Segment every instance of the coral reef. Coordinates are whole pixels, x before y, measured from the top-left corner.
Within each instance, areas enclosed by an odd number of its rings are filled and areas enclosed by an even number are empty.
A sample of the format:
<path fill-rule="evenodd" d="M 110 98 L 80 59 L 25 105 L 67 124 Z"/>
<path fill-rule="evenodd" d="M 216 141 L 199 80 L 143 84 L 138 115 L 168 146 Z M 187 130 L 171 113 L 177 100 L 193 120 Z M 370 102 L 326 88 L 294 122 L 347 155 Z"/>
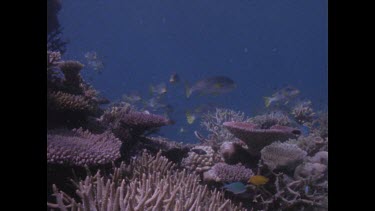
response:
<path fill-rule="evenodd" d="M 264 163 L 265 164 L 272 170 L 282 167 L 287 167 L 291 169 L 294 169 L 297 165 L 303 161 L 307 154 L 304 150 L 300 149 L 297 145 L 293 144 L 283 143 L 279 142 L 275 142 L 265 147 L 261 150 L 261 158 Z"/>
<path fill-rule="evenodd" d="M 258 189 L 258 194 L 255 194 L 252 201 L 255 203 L 256 210 L 303 210 L 308 207 L 310 211 L 311 210 L 328 210 L 327 202 L 328 198 L 328 184 L 326 180 L 322 182 L 312 181 L 308 179 L 302 179 L 294 180 L 284 174 L 280 173 L 275 176 L 272 192 L 267 191 L 264 189 Z"/>
<path fill-rule="evenodd" d="M 62 29 L 58 20 L 58 13 L 61 9 L 61 1 L 59 0 L 47 0 L 47 49 L 49 50 L 56 51 L 60 51 L 61 53 L 65 53 L 66 47 L 67 42 L 62 40 L 61 35 L 62 37 Z"/>
<path fill-rule="evenodd" d="M 142 135 L 146 132 L 164 126 L 169 125 L 173 123 L 172 121 L 162 116 L 148 113 L 144 112 L 138 112 L 133 109 L 128 105 L 126 104 L 122 106 L 117 106 L 111 107 L 105 111 L 103 115 L 98 119 L 101 123 L 108 126 L 108 128 L 112 130 L 117 137 L 124 141 L 130 138 L 128 136 L 135 137 Z"/>
<path fill-rule="evenodd" d="M 297 136 L 301 134 L 301 133 L 298 129 L 284 126 L 275 125 L 268 129 L 261 129 L 256 125 L 251 123 L 245 122 L 224 122 L 223 125 L 235 136 L 247 144 L 249 152 L 254 155 L 258 155 L 261 149 L 266 146 L 276 141 L 285 141 L 289 139 Z"/>
<path fill-rule="evenodd" d="M 122 143 L 110 133 L 106 133 L 98 135 L 92 134 L 89 131 L 85 131 L 81 129 L 75 129 L 71 131 L 67 130 L 55 130 L 47 132 L 47 164 L 57 164 L 73 166 L 84 166 L 86 165 L 91 166 L 104 165 L 112 162 L 120 158 L 120 154 L 119 150 Z"/>
<path fill-rule="evenodd" d="M 74 111 L 79 111 L 86 112 L 84 111 L 90 112 L 94 110 L 94 108 L 90 103 L 84 96 L 80 95 L 75 95 L 59 91 L 57 92 L 53 92 L 47 93 L 47 97 L 49 105 L 50 110 L 59 110 L 63 111 L 67 110 Z"/>
<path fill-rule="evenodd" d="M 308 135 L 310 136 L 300 136 L 296 139 L 291 139 L 287 141 L 286 142 L 286 143 L 295 144 L 303 150 L 307 152 L 310 156 L 314 154 L 319 151 L 327 151 L 328 149 L 328 138 L 323 138 L 320 136 L 313 133 L 312 133 Z"/>
<path fill-rule="evenodd" d="M 87 128 L 87 122 L 90 117 L 98 116 L 102 111 L 99 106 L 100 104 L 105 103 L 99 96 L 99 93 L 90 86 L 84 82 L 80 75 L 80 72 L 83 67 L 81 63 L 74 61 L 61 61 L 61 54 L 58 52 L 47 51 L 47 124 L 49 129 L 64 127 L 73 128 L 82 127 Z"/>
<path fill-rule="evenodd" d="M 233 121 L 242 122 L 240 121 L 245 121 L 245 114 L 242 112 L 238 112 L 228 109 L 218 108 L 217 107 L 215 112 L 209 112 L 202 117 L 201 126 L 205 128 L 210 133 L 207 139 L 205 140 L 208 140 L 210 145 L 216 145 L 220 146 L 223 142 L 227 141 L 231 141 L 235 140 L 235 138 L 223 125 L 224 122 Z M 214 146 L 212 147 L 216 147 L 218 146 Z"/>
<path fill-rule="evenodd" d="M 317 113 L 317 117 L 312 123 L 312 127 L 313 133 L 314 133 L 324 138 L 328 137 L 328 112 L 319 112 Z"/>
<path fill-rule="evenodd" d="M 260 115 L 250 118 L 246 121 L 256 125 L 262 129 L 268 129 L 275 125 L 288 126 L 292 126 L 292 121 L 287 115 L 280 111 L 275 111 L 267 114 L 261 115 Z"/>
<path fill-rule="evenodd" d="M 320 179 L 324 177 L 326 172 L 327 172 L 327 166 L 323 164 L 319 163 L 313 163 L 307 162 L 302 164 L 301 164 L 295 168 L 294 177 L 296 179 L 305 179 L 307 178 L 313 181 L 319 180 Z"/>
<path fill-rule="evenodd" d="M 206 171 L 208 171 L 214 164 L 220 160 L 220 156 L 209 146 L 196 146 L 192 148 L 188 154 L 188 157 L 184 158 L 181 163 L 182 166 L 187 169 L 194 172 L 199 173 Z"/>
<path fill-rule="evenodd" d="M 247 182 L 250 177 L 254 175 L 254 174 L 251 169 L 249 169 L 244 166 L 240 164 L 234 165 L 230 165 L 223 163 L 217 163 L 208 171 L 204 172 L 203 177 L 205 182 L 213 181 L 218 182 L 222 182 L 227 183 L 240 181 L 243 182 Z"/>
<path fill-rule="evenodd" d="M 315 114 L 312 108 L 312 104 L 311 101 L 305 101 L 303 102 L 302 102 L 293 107 L 291 113 L 296 121 L 301 124 L 311 124 L 314 119 L 315 115 Z"/>
<path fill-rule="evenodd" d="M 229 200 L 225 200 L 222 193 L 217 191 L 208 191 L 207 186 L 199 185 L 199 176 L 192 174 L 187 174 L 186 171 L 172 171 L 173 165 L 169 162 L 164 162 L 163 168 L 157 167 L 161 165 L 156 161 L 162 159 L 158 153 L 159 158 L 150 157 L 142 154 L 143 161 L 138 164 L 144 168 L 142 172 L 140 172 L 130 180 L 124 179 L 121 171 L 125 167 L 115 168 L 112 178 L 106 178 L 98 172 L 95 176 L 87 176 L 85 180 L 75 183 L 77 188 L 77 193 L 81 202 L 58 190 L 56 186 L 53 186 L 54 193 L 57 203 L 46 203 L 49 208 L 58 208 L 61 210 L 68 210 L 69 207 L 73 210 L 135 210 L 206 210 L 210 211 L 223 210 L 244 210 L 243 208 L 236 206 Z"/>
<path fill-rule="evenodd" d="M 221 156 L 225 162 L 225 163 L 233 165 L 233 164 L 242 163 L 250 163 L 251 161 L 255 161 L 258 159 L 251 159 L 252 155 L 248 152 L 247 147 L 243 142 L 231 142 L 227 141 L 229 142 L 224 142 L 220 147 L 219 151 Z"/>
<path fill-rule="evenodd" d="M 319 163 L 323 164 L 328 165 L 328 152 L 326 151 L 320 151 L 316 153 L 313 157 L 309 157 L 308 160 L 309 162 L 314 163 Z"/>

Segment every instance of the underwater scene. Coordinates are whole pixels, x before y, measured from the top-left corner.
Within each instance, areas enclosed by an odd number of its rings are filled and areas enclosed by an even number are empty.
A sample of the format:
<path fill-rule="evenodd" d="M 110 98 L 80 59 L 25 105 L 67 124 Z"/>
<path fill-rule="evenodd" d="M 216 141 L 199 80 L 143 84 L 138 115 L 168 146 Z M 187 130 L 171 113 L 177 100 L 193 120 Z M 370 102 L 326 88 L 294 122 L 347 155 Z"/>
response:
<path fill-rule="evenodd" d="M 47 0 L 47 210 L 76 211 L 234 211 L 264 211 L 299 210 L 328 211 L 328 0 L 108 0 Z"/>

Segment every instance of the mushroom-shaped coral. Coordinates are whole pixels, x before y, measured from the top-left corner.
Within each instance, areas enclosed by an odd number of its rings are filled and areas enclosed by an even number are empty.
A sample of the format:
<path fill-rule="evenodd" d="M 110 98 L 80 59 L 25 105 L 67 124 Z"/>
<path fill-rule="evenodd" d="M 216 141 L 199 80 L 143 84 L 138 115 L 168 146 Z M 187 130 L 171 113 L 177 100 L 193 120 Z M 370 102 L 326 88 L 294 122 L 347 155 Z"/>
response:
<path fill-rule="evenodd" d="M 222 124 L 233 134 L 233 135 L 241 140 L 247 144 L 249 149 L 249 152 L 254 155 L 259 155 L 260 150 L 264 147 L 276 141 L 285 141 L 289 139 L 297 136 L 301 134 L 301 131 L 295 128 L 285 126 L 275 125 L 268 129 L 261 129 L 256 125 L 251 123 L 243 122 L 226 122 Z"/>
<path fill-rule="evenodd" d="M 261 158 L 266 165 L 272 170 L 273 170 L 280 167 L 286 167 L 292 169 L 301 162 L 303 161 L 307 154 L 304 150 L 300 149 L 297 145 L 278 142 L 275 142 L 268 146 L 264 147 L 261 151 Z"/>
<path fill-rule="evenodd" d="M 213 149 L 209 146 L 196 146 L 192 148 L 188 154 L 188 157 L 184 158 L 181 163 L 181 165 L 191 171 L 195 171 L 196 173 L 200 173 L 209 170 L 219 158 L 219 157 Z"/>
<path fill-rule="evenodd" d="M 240 164 L 234 165 L 230 165 L 223 163 L 217 163 L 208 171 L 203 174 L 204 181 L 208 181 L 223 182 L 227 183 L 234 182 L 238 181 L 245 182 L 252 176 L 254 175 L 254 174 L 251 169 L 249 169 L 244 166 Z"/>
<path fill-rule="evenodd" d="M 90 133 L 89 131 L 84 131 L 81 129 L 73 129 L 72 131 L 66 130 L 55 130 L 47 132 L 47 163 L 54 164 L 62 164 L 72 166 L 95 166 L 109 164 L 119 158 L 120 158 L 120 151 L 121 141 L 113 136 L 113 134 L 107 132 L 99 135 Z"/>

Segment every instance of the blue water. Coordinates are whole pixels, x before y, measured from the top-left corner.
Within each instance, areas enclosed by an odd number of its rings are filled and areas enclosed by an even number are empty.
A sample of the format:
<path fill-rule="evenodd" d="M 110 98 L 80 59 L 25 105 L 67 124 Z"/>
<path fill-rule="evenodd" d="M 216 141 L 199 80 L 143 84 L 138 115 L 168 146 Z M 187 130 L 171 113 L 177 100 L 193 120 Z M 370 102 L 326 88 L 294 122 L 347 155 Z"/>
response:
<path fill-rule="evenodd" d="M 184 97 L 184 85 L 181 83 L 175 86 L 168 84 L 167 102 L 173 106 L 175 110 L 171 117 L 176 121 L 175 125 L 163 128 L 161 132 L 164 136 L 178 141 L 191 142 L 197 141 L 193 134 L 194 130 L 204 131 L 199 125 L 199 121 L 187 126 L 184 110 L 209 102 L 225 108 L 243 111 L 249 116 L 264 108 L 263 96 L 269 96 L 277 89 L 290 84 L 301 90 L 301 96 L 310 99 L 317 110 L 327 105 L 328 86 L 327 45 L 328 39 L 327 0 L 319 0 L 188 0 L 63 0 L 59 18 L 63 31 L 63 35 L 69 42 L 64 58 L 85 61 L 84 54 L 89 51 L 96 51 L 102 58 L 105 66 L 100 75 L 88 67 L 81 72 L 89 82 L 106 97 L 113 101 L 120 100 L 122 95 L 136 90 L 147 99 L 149 95 L 149 84 L 167 83 L 171 73 L 177 72 L 181 79 L 192 83 L 208 76 L 224 75 L 233 79 L 238 86 L 233 92 L 217 96 L 192 96 L 189 100 Z M 189 131 L 185 134 L 177 131 L 183 126 Z"/>

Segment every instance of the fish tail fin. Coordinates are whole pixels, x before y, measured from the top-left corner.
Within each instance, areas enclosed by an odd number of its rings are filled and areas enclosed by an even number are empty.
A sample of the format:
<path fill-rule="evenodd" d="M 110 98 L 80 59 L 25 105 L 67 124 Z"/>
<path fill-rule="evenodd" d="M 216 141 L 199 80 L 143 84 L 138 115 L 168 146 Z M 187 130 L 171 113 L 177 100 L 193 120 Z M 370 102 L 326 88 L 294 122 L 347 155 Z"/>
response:
<path fill-rule="evenodd" d="M 187 121 L 189 124 L 193 124 L 194 120 L 195 122 L 195 117 L 190 110 L 187 110 L 185 114 L 186 114 Z"/>
<path fill-rule="evenodd" d="M 263 97 L 265 102 L 265 106 L 268 107 L 270 106 L 271 102 L 271 98 L 269 97 Z"/>
<path fill-rule="evenodd" d="M 189 98 L 192 93 L 192 90 L 188 83 L 189 82 L 185 82 L 185 93 L 187 98 Z"/>

